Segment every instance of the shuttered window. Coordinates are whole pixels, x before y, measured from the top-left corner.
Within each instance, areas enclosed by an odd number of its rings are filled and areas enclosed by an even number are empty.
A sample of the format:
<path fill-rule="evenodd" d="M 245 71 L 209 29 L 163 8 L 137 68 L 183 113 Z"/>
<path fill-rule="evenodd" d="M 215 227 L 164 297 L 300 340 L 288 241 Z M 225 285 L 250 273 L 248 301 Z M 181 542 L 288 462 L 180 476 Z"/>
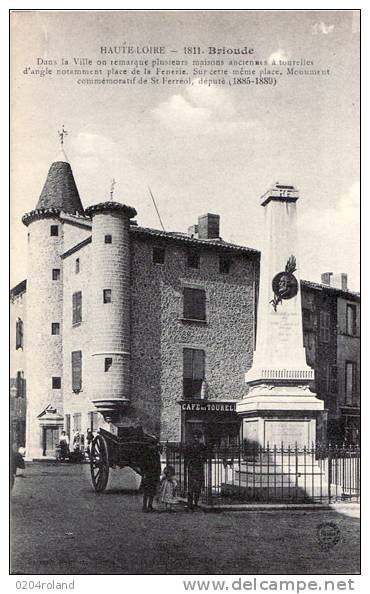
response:
<path fill-rule="evenodd" d="M 19 317 L 18 320 L 16 322 L 16 349 L 23 348 L 23 322 Z"/>
<path fill-rule="evenodd" d="M 185 348 L 183 351 L 183 398 L 201 398 L 201 389 L 205 374 L 205 352 L 202 350 Z"/>
<path fill-rule="evenodd" d="M 201 289 L 189 288 L 184 288 L 184 306 L 183 315 L 185 319 L 198 320 L 206 321 L 206 296 L 205 291 Z"/>
<path fill-rule="evenodd" d="M 73 351 L 72 354 L 72 390 L 75 392 L 79 392 L 82 387 L 82 351 Z"/>
<path fill-rule="evenodd" d="M 225 256 L 220 256 L 219 263 L 219 269 L 220 273 L 227 274 L 230 272 L 231 266 L 231 260 L 229 257 Z"/>
<path fill-rule="evenodd" d="M 322 342 L 328 343 L 330 339 L 330 315 L 328 312 L 322 311 L 320 313 L 320 338 Z"/>
<path fill-rule="evenodd" d="M 357 405 L 357 389 L 356 383 L 357 367 L 355 362 L 350 361 L 346 361 L 345 368 L 345 404 L 350 405 Z"/>
<path fill-rule="evenodd" d="M 81 413 L 77 413 L 73 414 L 73 430 L 74 432 L 79 431 L 80 433 L 81 429 Z"/>
<path fill-rule="evenodd" d="M 152 253 L 152 259 L 153 263 L 158 264 L 164 264 L 165 260 L 165 249 L 161 247 L 154 247 Z"/>
<path fill-rule="evenodd" d="M 73 294 L 72 297 L 73 319 L 73 324 L 81 323 L 82 319 L 82 292 L 80 291 Z"/>
<path fill-rule="evenodd" d="M 357 335 L 356 334 L 356 306 L 352 304 L 347 304 L 346 307 L 346 334 L 353 336 Z"/>
<path fill-rule="evenodd" d="M 198 251 L 194 250 L 189 250 L 187 254 L 187 265 L 190 269 L 191 268 L 199 269 L 200 265 L 200 254 Z"/>

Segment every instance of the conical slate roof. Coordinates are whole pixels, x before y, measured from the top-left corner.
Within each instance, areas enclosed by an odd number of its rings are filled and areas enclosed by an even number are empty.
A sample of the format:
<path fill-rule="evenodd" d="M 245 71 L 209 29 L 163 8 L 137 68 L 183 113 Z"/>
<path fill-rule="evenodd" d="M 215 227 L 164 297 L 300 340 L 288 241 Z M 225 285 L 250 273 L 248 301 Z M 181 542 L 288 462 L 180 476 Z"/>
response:
<path fill-rule="evenodd" d="M 84 214 L 84 210 L 81 202 L 70 164 L 69 164 L 66 159 L 53 162 L 50 168 L 42 191 L 35 210 L 42 209 L 57 208 L 67 213 L 74 214 Z"/>

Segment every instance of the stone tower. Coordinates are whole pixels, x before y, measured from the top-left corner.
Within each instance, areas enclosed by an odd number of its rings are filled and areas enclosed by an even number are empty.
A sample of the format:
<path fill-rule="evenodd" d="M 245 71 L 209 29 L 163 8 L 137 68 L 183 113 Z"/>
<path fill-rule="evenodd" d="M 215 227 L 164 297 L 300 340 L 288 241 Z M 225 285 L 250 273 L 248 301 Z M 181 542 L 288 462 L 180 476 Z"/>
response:
<path fill-rule="evenodd" d="M 130 219 L 136 215 L 135 209 L 117 202 L 106 202 L 89 207 L 85 213 L 92 218 L 92 243 L 94 251 L 94 259 L 92 273 L 91 315 L 93 320 L 94 328 L 92 335 L 91 356 L 92 356 L 91 399 L 97 408 L 106 418 L 117 422 L 130 400 L 130 289 Z"/>
<path fill-rule="evenodd" d="M 63 252 L 64 234 L 61 216 L 64 213 L 83 215 L 83 209 L 70 165 L 62 149 L 56 160 L 51 165 L 43 188 L 35 209 L 23 216 L 22 221 L 28 228 L 27 299 L 27 348 L 32 357 L 27 367 L 27 420 L 26 451 L 27 459 L 32 459 L 53 452 L 63 421 L 62 350 L 63 272 L 62 261 L 60 257 Z"/>

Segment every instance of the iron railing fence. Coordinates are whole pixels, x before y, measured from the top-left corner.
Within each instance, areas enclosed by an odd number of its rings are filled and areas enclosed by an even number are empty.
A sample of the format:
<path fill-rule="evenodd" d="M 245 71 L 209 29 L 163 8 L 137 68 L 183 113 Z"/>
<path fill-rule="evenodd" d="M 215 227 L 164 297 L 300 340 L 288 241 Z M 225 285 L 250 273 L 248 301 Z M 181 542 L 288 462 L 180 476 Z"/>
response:
<path fill-rule="evenodd" d="M 244 445 L 224 448 L 208 447 L 203 452 L 203 470 L 201 500 L 211 505 L 223 504 L 236 504 L 244 502 L 283 503 L 325 503 L 342 500 L 360 501 L 360 449 L 355 447 L 345 448 L 301 448 L 287 446 L 263 448 L 254 444 L 250 446 Z M 164 446 L 165 463 L 174 467 L 181 497 L 186 497 L 188 490 L 188 472 L 189 456 L 187 448 L 183 444 L 166 442 Z"/>

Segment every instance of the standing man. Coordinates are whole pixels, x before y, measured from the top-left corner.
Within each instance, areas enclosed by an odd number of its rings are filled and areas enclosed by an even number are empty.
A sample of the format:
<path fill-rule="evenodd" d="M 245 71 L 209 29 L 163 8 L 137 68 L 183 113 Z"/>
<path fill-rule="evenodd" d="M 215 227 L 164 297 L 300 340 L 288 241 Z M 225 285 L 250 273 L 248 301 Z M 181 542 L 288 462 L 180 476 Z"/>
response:
<path fill-rule="evenodd" d="M 201 441 L 201 434 L 198 432 L 194 432 L 193 441 L 185 450 L 185 460 L 187 471 L 187 476 L 188 492 L 187 496 L 188 502 L 188 509 L 192 511 L 198 508 L 198 504 L 201 492 L 204 482 L 204 464 L 206 460 L 206 446 Z"/>
<path fill-rule="evenodd" d="M 161 472 L 160 449 L 159 445 L 155 444 L 147 447 L 143 457 L 143 461 L 141 469 L 142 475 L 143 502 L 142 511 L 145 512 L 150 512 L 154 511 L 153 504 L 153 499 L 156 494 L 157 488 L 160 478 Z"/>

